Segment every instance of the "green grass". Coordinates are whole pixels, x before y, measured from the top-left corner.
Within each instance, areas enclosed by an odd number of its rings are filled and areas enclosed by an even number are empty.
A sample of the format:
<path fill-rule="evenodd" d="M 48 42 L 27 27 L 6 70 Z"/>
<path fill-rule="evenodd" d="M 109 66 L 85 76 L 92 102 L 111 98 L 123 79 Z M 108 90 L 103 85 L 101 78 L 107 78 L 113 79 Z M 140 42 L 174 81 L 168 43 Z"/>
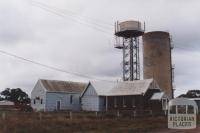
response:
<path fill-rule="evenodd" d="M 15 133 L 127 133 L 131 133 L 135 132 L 140 133 L 149 132 L 161 128 L 167 128 L 167 118 L 162 116 L 157 116 L 152 117 L 148 116 L 135 118 L 134 119 L 129 116 L 125 116 L 117 117 L 115 113 L 105 114 L 100 114 L 96 117 L 95 113 L 87 112 L 77 113 L 73 113 L 73 118 L 71 121 L 68 112 L 52 113 L 42 113 L 42 118 L 40 121 L 39 113 L 32 113 L 12 112 L 6 112 L 6 119 L 2 121 L 2 117 L 0 115 L 0 132 Z"/>

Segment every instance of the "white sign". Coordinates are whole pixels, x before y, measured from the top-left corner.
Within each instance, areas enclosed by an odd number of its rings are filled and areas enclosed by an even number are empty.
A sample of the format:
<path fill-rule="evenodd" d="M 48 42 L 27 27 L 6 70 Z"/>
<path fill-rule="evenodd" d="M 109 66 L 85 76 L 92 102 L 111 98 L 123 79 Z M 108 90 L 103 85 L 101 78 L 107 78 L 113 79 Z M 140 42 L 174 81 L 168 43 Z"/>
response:
<path fill-rule="evenodd" d="M 178 98 L 174 99 L 169 102 L 168 115 L 168 128 L 173 129 L 191 129 L 196 128 L 196 122 L 197 106 L 195 102 L 195 101 L 190 100 L 185 98 Z"/>
<path fill-rule="evenodd" d="M 196 128 L 196 115 L 187 115 L 189 114 L 183 115 L 177 114 L 173 115 L 172 114 L 168 115 L 168 128 L 175 129 L 189 129 Z"/>

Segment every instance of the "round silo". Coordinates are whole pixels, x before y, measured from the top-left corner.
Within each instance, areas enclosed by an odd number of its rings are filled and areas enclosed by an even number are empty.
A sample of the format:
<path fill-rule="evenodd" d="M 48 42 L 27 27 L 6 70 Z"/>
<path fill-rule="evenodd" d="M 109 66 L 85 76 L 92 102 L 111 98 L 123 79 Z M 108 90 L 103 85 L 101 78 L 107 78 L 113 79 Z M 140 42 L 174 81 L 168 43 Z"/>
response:
<path fill-rule="evenodd" d="M 154 32 L 149 32 L 144 34 L 143 37 L 143 67 L 144 79 L 153 78 L 155 79 L 163 92 L 170 98 L 174 97 L 173 96 L 172 77 L 172 73 L 171 54 L 171 47 L 170 36 L 168 32 L 158 31 L 152 31 Z"/>

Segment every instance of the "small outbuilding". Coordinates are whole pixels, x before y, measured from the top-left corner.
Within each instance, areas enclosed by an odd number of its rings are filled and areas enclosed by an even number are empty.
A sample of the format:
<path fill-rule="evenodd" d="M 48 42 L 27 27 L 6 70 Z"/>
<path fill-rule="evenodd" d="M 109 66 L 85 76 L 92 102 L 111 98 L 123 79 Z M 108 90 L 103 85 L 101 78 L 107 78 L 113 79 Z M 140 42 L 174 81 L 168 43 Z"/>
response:
<path fill-rule="evenodd" d="M 187 99 L 192 100 L 196 102 L 198 109 L 198 114 L 200 111 L 200 98 L 189 98 Z"/>
<path fill-rule="evenodd" d="M 0 110 L 16 110 L 15 103 L 7 100 L 4 100 L 0 101 Z"/>
<path fill-rule="evenodd" d="M 82 94 L 81 96 L 82 100 L 82 110 L 89 111 L 98 111 L 119 110 L 155 110 L 159 111 L 163 109 L 163 107 L 164 94 L 161 90 L 156 82 L 152 79 L 147 79 L 143 80 L 130 81 L 120 82 L 109 82 L 95 81 L 89 82 L 86 88 Z M 167 105 L 166 102 L 164 105 Z M 167 100 L 164 101 L 167 102 Z"/>
<path fill-rule="evenodd" d="M 81 100 L 80 98 L 81 94 L 84 90 L 87 84 L 85 83 L 75 82 L 67 81 L 47 80 L 41 79 L 37 81 L 37 82 L 31 93 L 31 104 L 32 108 L 36 111 L 52 111 L 67 110 L 80 111 L 81 109 Z"/>

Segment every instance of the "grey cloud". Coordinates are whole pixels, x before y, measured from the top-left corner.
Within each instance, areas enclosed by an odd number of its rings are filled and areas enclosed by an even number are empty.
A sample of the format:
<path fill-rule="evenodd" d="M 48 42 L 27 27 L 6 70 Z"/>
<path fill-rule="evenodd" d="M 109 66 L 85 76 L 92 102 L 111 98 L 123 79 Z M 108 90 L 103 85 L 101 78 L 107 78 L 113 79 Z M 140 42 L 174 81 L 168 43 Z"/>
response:
<path fill-rule="evenodd" d="M 116 80 L 121 78 L 121 68 L 120 64 L 122 60 L 121 51 L 114 49 L 112 43 L 114 28 L 112 30 L 112 24 L 117 20 L 123 20 L 132 19 L 141 20 L 146 22 L 147 31 L 158 30 L 168 30 L 173 35 L 174 45 L 185 48 L 190 47 L 191 50 L 174 49 L 173 55 L 173 59 L 176 66 L 175 74 L 176 78 L 176 87 L 177 85 L 176 95 L 186 91 L 189 88 L 197 88 L 200 73 L 198 69 L 199 65 L 198 55 L 200 39 L 199 40 L 200 33 L 198 26 L 200 21 L 199 8 L 199 0 L 184 1 L 180 2 L 176 0 L 171 1 L 167 0 L 156 0 L 152 1 L 140 0 L 100 0 L 67 0 L 62 0 L 58 1 L 52 0 L 42 0 L 38 1 L 52 6 L 73 11 L 78 15 L 76 16 L 63 18 L 51 13 L 47 12 L 40 8 L 32 5 L 28 2 L 24 0 L 8 0 L 0 2 L 0 23 L 1 27 L 0 34 L 0 48 L 10 52 L 36 61 L 70 71 L 102 78 Z M 1 88 L 10 87 L 18 87 L 25 88 L 29 94 L 38 78 L 65 80 L 73 80 L 86 81 L 90 80 L 54 71 L 8 57 L 0 55 L 1 62 L 0 71 L 1 75 L 0 79 L 2 84 L 0 86 Z M 109 33 L 100 32 L 90 24 L 91 20 L 87 18 L 92 18 L 102 25 L 107 27 L 107 23 L 109 23 L 108 29 L 104 29 Z M 72 19 L 81 17 L 81 22 L 87 20 L 86 25 Z M 191 82 L 187 79 L 195 79 Z"/>

